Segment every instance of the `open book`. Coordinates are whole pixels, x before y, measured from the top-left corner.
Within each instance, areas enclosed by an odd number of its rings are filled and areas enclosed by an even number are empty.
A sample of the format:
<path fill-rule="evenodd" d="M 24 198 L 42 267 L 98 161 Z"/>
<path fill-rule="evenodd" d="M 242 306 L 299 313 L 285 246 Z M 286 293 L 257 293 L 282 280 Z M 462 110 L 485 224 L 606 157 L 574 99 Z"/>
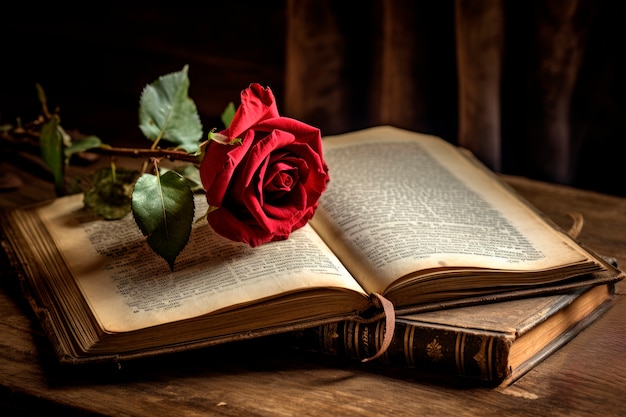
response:
<path fill-rule="evenodd" d="M 202 219 L 207 207 L 203 195 L 196 197 L 197 221 L 187 245 L 178 257 L 173 273 L 149 248 L 131 216 L 119 221 L 104 221 L 83 210 L 82 195 L 67 196 L 29 209 L 5 211 L 0 218 L 3 246 L 62 362 L 74 363 L 124 359 L 215 344 L 346 320 L 375 321 L 384 315 L 375 299 L 394 305 L 397 315 L 557 292 L 621 280 L 624 274 L 574 241 L 514 193 L 468 153 L 439 138 L 388 127 L 378 127 L 324 139 L 324 155 L 330 169 L 330 184 L 311 223 L 293 233 L 288 240 L 253 248 L 221 238 Z"/>

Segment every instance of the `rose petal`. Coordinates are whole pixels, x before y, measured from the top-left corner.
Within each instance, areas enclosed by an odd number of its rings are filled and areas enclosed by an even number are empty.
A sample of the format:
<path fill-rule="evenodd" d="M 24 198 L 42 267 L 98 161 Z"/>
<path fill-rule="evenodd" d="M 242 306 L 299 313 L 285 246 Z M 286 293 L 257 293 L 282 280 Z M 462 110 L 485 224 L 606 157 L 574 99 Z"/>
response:
<path fill-rule="evenodd" d="M 254 83 L 240 93 L 241 104 L 236 111 L 232 121 L 228 129 L 228 136 L 232 139 L 238 137 L 248 130 L 254 130 L 254 126 L 261 121 L 279 117 L 279 115 L 272 91 L 268 88 L 263 88 L 259 83 Z"/>
<path fill-rule="evenodd" d="M 258 84 L 251 84 L 241 95 L 242 104 L 236 112 L 230 127 L 220 133 L 232 139 L 238 137 L 243 140 L 240 146 L 222 145 L 213 141 L 206 146 L 200 174 L 210 205 L 220 207 L 209 214 L 210 224 L 220 234 L 233 240 L 245 242 L 253 246 L 273 240 L 286 239 L 292 231 L 303 226 L 314 214 L 320 197 L 328 182 L 328 169 L 322 157 L 322 144 L 320 130 L 294 119 L 281 117 L 278 113 L 273 94 L 269 88 L 265 89 Z"/>
<path fill-rule="evenodd" d="M 222 236 L 231 240 L 245 243 L 253 247 L 255 247 L 273 240 L 277 240 L 281 239 L 260 228 L 256 225 L 243 222 L 226 209 L 219 208 L 207 214 L 207 219 L 214 231 Z"/>

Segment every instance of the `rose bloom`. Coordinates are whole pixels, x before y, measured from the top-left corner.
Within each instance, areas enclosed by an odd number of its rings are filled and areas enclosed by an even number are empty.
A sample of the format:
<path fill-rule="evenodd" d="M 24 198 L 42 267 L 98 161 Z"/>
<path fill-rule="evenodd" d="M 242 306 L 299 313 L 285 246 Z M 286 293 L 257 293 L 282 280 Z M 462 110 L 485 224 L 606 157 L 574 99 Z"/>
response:
<path fill-rule="evenodd" d="M 322 144 L 320 130 L 294 119 L 280 116 L 271 90 L 258 84 L 252 84 L 241 92 L 241 103 L 229 127 L 215 135 L 221 139 L 208 141 L 200 168 L 200 175 L 208 203 L 212 207 L 207 216 L 209 223 L 217 233 L 231 240 L 244 242 L 253 247 L 271 241 L 287 239 L 291 232 L 305 225 L 315 212 L 320 197 L 326 188 L 329 179 L 327 166 L 322 156 Z M 229 143 L 240 138 L 242 144 Z"/>

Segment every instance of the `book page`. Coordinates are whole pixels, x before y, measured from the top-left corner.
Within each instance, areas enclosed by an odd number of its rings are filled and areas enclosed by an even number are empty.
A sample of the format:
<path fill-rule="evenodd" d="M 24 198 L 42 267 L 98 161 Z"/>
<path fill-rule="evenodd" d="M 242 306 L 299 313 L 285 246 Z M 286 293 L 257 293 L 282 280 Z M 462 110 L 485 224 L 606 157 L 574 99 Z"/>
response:
<path fill-rule="evenodd" d="M 175 270 L 171 272 L 167 262 L 152 252 L 130 214 L 121 220 L 105 221 L 83 210 L 82 194 L 63 198 L 39 211 L 39 215 L 49 228 L 85 297 L 103 328 L 111 332 L 127 331 L 233 308 L 243 304 L 313 288 L 342 288 L 366 295 L 343 266 L 311 228 L 307 226 L 293 233 L 289 239 L 252 248 L 244 244 L 230 241 L 214 233 L 203 216 L 207 209 L 205 197 L 201 194 L 195 199 L 197 220 L 194 224 L 189 242 L 176 260 Z"/>
<path fill-rule="evenodd" d="M 523 204 L 492 175 L 479 168 L 455 147 L 442 139 L 388 127 L 379 127 L 324 139 L 324 155 L 329 167 L 330 177 L 329 188 L 320 200 L 320 206 L 312 224 L 348 267 L 365 289 L 382 293 L 397 278 L 436 268 L 481 268 L 525 271 L 550 268 L 561 264 L 585 261 L 587 257 L 577 245 L 570 245 L 561 234 L 545 224 L 536 213 Z"/>

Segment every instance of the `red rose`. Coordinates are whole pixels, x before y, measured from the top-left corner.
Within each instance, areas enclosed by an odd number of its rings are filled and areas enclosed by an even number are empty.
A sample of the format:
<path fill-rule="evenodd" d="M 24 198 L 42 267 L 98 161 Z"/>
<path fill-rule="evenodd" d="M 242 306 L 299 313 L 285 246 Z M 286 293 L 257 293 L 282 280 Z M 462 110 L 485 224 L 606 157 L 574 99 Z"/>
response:
<path fill-rule="evenodd" d="M 200 168 L 200 175 L 209 205 L 216 208 L 208 213 L 208 221 L 215 231 L 226 238 L 247 243 L 253 247 L 271 241 L 287 239 L 291 232 L 305 225 L 313 215 L 328 181 L 328 169 L 322 155 L 322 144 L 320 130 L 291 118 L 280 117 L 272 91 L 257 84 L 251 84 L 241 95 L 241 103 L 229 127 L 218 134 L 228 142 L 241 138 L 241 144 L 225 144 L 209 140 Z"/>

